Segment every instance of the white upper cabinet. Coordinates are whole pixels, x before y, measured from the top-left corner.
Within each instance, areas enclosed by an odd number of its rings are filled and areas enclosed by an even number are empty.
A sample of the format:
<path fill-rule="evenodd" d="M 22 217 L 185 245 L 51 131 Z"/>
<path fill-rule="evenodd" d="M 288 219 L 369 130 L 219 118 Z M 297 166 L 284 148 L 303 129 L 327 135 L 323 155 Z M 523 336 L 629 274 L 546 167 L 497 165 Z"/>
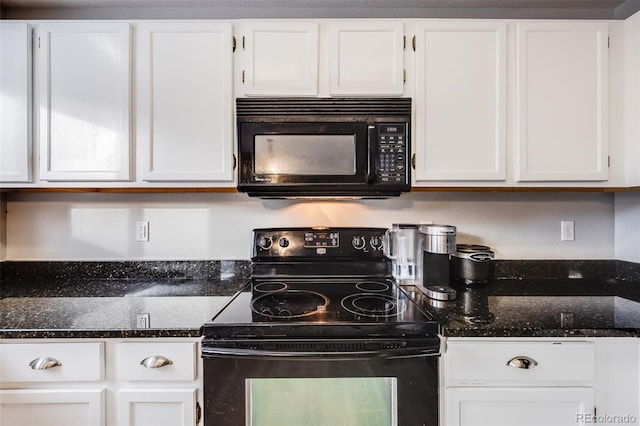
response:
<path fill-rule="evenodd" d="M 530 22 L 517 23 L 517 76 L 516 91 L 517 101 L 516 124 L 517 140 L 516 181 L 605 181 L 608 177 L 608 23 L 596 22 Z"/>
<path fill-rule="evenodd" d="M 506 181 L 506 100 L 507 26 L 505 22 L 491 21 L 426 21 L 417 23 L 416 49 L 415 137 L 413 143 L 415 147 L 415 174 L 417 184 L 433 181 Z"/>
<path fill-rule="evenodd" d="M 403 23 L 399 21 L 335 21 L 330 23 L 329 32 L 330 94 L 338 96 L 357 95 L 368 95 L 375 96 L 394 95 L 398 96 L 404 94 L 404 65 L 403 61 L 404 39 Z"/>
<path fill-rule="evenodd" d="M 233 142 L 232 31 L 230 23 L 203 22 L 158 22 L 137 24 L 137 75 L 136 79 L 137 95 L 137 141 L 143 164 L 142 179 L 146 181 L 202 181 L 233 182 Z"/>
<path fill-rule="evenodd" d="M 236 32 L 241 53 L 241 71 L 237 72 L 239 79 L 239 95 L 244 96 L 399 96 L 404 95 L 404 21 L 391 20 L 320 20 L 316 22 L 304 21 L 248 21 L 239 23 Z"/>
<path fill-rule="evenodd" d="M 318 92 L 318 24 L 302 22 L 262 21 L 264 22 L 248 22 L 242 26 L 240 45 L 244 52 L 244 64 L 241 77 L 244 95 L 253 95 L 276 96 L 280 95 L 303 96 L 316 96 Z"/>
<path fill-rule="evenodd" d="M 0 21 L 0 159 L 0 182 L 29 182 L 31 178 L 31 69 L 31 29 L 27 23 Z"/>
<path fill-rule="evenodd" d="M 38 23 L 36 50 L 39 106 L 38 117 L 39 122 L 40 178 L 46 181 L 125 181 L 130 179 L 130 64 L 131 46 L 130 25 L 126 23 L 84 22 Z"/>

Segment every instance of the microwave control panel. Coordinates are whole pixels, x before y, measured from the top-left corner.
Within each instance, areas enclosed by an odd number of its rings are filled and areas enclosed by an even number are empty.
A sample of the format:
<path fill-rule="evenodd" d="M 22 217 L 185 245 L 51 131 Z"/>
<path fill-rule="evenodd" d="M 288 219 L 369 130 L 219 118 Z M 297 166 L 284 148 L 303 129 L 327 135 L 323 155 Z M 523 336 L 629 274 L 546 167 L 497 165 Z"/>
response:
<path fill-rule="evenodd" d="M 405 184 L 407 168 L 407 142 L 406 123 L 377 123 L 378 145 L 378 154 L 376 164 L 376 172 L 379 183 L 398 184 Z"/>

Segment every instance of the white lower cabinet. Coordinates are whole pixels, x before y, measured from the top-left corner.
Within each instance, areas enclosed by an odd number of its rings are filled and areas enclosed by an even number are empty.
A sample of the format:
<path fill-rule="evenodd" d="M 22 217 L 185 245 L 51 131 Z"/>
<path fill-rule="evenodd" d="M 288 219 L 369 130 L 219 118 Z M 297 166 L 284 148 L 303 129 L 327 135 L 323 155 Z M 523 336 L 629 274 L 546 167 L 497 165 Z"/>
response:
<path fill-rule="evenodd" d="M 104 351 L 104 344 L 100 342 L 89 342 L 85 343 L 46 343 L 0 344 L 0 425 L 7 426 L 103 426 L 105 422 Z"/>
<path fill-rule="evenodd" d="M 0 390 L 0 424 L 5 426 L 104 426 L 105 388 L 98 389 L 34 389 L 12 390 Z"/>
<path fill-rule="evenodd" d="M 635 424 L 639 421 L 640 355 L 640 342 L 638 338 L 548 339 L 514 339 L 453 338 L 446 340 L 442 361 L 443 370 L 442 409 L 441 424 L 449 426 L 568 426 L 617 421 Z"/>
<path fill-rule="evenodd" d="M 142 426 L 185 426 L 197 424 L 196 419 L 199 415 L 196 409 L 196 388 L 182 389 L 178 388 L 148 389 L 140 389 L 123 389 L 118 392 L 118 399 L 119 425 Z"/>
<path fill-rule="evenodd" d="M 118 372 L 118 426 L 186 426 L 198 424 L 201 412 L 197 406 L 197 375 L 196 360 L 198 356 L 196 342 L 163 342 L 159 343 L 147 342 L 123 342 L 117 346 L 116 364 Z"/>
<path fill-rule="evenodd" d="M 465 426 L 524 426 L 583 425 L 591 422 L 587 421 L 594 412 L 594 389 L 570 387 L 564 388 L 549 387 L 521 388 L 501 387 L 497 388 L 475 387 L 452 387 L 447 390 L 447 424 Z"/>
<path fill-rule="evenodd" d="M 202 381 L 199 357 L 199 338 L 142 338 L 138 339 L 34 339 L 22 340 L 14 339 L 0 340 L 0 425 L 5 426 L 197 426 L 201 420 L 201 410 L 198 401 L 202 399 Z"/>

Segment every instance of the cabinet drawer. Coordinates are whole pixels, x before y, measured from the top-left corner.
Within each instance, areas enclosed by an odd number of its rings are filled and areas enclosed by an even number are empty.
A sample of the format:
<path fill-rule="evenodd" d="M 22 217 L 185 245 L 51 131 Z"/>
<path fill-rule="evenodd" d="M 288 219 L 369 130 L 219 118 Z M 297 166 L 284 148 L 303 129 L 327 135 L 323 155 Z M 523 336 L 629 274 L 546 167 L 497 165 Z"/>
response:
<path fill-rule="evenodd" d="M 574 381 L 593 381 L 595 374 L 595 351 L 594 344 L 590 342 L 454 342 L 447 342 L 446 367 L 446 379 L 449 384 L 461 384 L 465 385 L 482 384 L 493 382 L 520 382 L 524 385 L 545 382 Z"/>
<path fill-rule="evenodd" d="M 91 381 L 102 380 L 104 376 L 104 354 L 103 343 L 98 342 L 92 343 L 70 343 L 4 344 L 0 345 L 0 382 L 50 382 Z"/>
<path fill-rule="evenodd" d="M 196 380 L 196 342 L 150 343 L 144 343 L 122 343 L 118 345 L 117 356 L 118 379 L 124 381 L 187 380 Z"/>

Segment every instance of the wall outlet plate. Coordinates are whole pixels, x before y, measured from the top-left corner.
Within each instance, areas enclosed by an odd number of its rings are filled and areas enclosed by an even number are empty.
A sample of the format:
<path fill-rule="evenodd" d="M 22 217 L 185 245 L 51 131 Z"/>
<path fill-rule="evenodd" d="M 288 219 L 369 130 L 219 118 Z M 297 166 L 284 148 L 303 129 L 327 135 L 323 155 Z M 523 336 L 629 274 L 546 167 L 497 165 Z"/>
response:
<path fill-rule="evenodd" d="M 571 220 L 564 220 L 562 221 L 561 222 L 561 241 L 574 241 L 575 239 L 575 222 Z"/>
<path fill-rule="evenodd" d="M 138 221 L 135 225 L 135 240 L 138 242 L 148 242 L 149 240 L 149 222 L 147 221 Z"/>
<path fill-rule="evenodd" d="M 136 328 L 141 329 L 146 329 L 150 328 L 150 314 L 148 313 L 140 313 L 136 314 Z"/>

